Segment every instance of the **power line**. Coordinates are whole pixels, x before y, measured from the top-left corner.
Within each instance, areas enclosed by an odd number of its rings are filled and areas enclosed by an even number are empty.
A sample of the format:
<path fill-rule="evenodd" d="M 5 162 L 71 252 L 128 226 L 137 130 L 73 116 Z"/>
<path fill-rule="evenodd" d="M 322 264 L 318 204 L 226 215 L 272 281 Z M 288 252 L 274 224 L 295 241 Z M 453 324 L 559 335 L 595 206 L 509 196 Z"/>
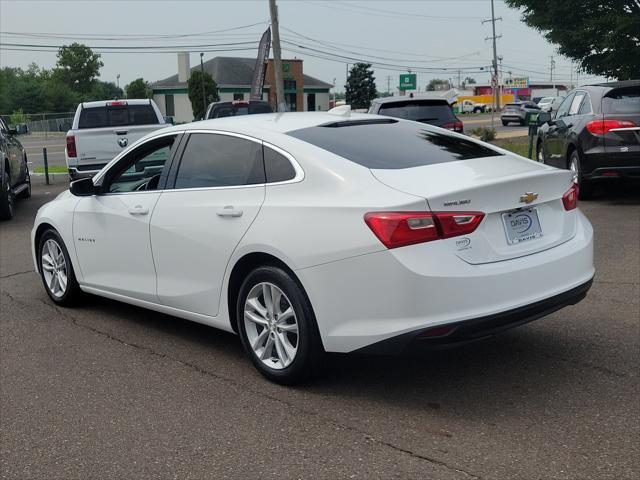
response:
<path fill-rule="evenodd" d="M 45 38 L 91 39 L 110 40 L 114 40 L 118 41 L 124 39 L 130 40 L 135 38 L 147 40 L 181 38 L 193 37 L 216 34 L 226 32 L 238 30 L 260 25 L 264 25 L 269 22 L 263 21 L 250 24 L 237 26 L 219 30 L 215 30 L 204 32 L 188 34 L 149 35 L 141 34 L 122 34 L 76 33 L 70 35 L 51 32 L 22 32 L 0 31 L 0 35 L 27 36 Z"/>

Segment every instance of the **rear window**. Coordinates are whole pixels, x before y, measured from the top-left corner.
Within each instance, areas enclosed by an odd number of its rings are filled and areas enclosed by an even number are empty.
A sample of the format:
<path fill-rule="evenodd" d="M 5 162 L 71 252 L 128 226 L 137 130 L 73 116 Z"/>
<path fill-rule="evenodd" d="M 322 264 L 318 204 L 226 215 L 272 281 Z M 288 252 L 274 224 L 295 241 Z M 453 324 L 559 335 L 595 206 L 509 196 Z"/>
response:
<path fill-rule="evenodd" d="M 368 168 L 375 169 L 401 169 L 455 161 L 502 155 L 501 153 L 470 140 L 464 139 L 445 132 L 436 131 L 431 127 L 410 122 L 394 121 L 343 121 L 337 123 L 307 128 L 289 132 L 288 134 Z"/>
<path fill-rule="evenodd" d="M 81 109 L 78 128 L 83 129 L 91 128 L 112 127 L 131 125 L 136 125 L 159 124 L 159 120 L 152 106 L 150 105 L 125 105 L 121 106 L 111 106 L 88 108 Z"/>
<path fill-rule="evenodd" d="M 603 113 L 624 114 L 640 114 L 640 86 L 632 87 L 616 89 L 608 93 L 602 100 L 602 105 Z"/>
<path fill-rule="evenodd" d="M 446 103 L 440 103 L 415 101 L 413 102 L 397 102 L 381 104 L 379 114 L 393 117 L 422 122 L 434 122 L 443 123 L 456 121 L 456 117 L 453 113 L 452 108 Z"/>

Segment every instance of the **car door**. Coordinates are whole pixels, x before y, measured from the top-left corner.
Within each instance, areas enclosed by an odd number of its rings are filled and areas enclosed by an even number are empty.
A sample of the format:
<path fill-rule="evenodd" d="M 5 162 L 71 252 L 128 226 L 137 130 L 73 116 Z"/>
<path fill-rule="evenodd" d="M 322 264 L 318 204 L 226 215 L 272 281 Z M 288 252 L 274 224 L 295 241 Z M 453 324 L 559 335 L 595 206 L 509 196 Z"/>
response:
<path fill-rule="evenodd" d="M 9 171 L 12 187 L 23 181 L 25 173 L 24 156 L 23 158 L 24 153 L 21 144 L 10 131 L 6 124 L 0 120 L 0 128 L 5 141 L 6 154 L 9 162 L 10 171 Z"/>
<path fill-rule="evenodd" d="M 551 165 L 562 168 L 567 168 L 564 163 L 563 152 L 564 135 L 566 131 L 565 118 L 567 116 L 576 92 L 571 92 L 560 105 L 552 122 L 550 122 L 549 127 L 546 133 L 544 146 L 546 153 L 546 157 L 545 161 Z"/>
<path fill-rule="evenodd" d="M 168 169 L 178 138 L 177 133 L 156 137 L 140 145 L 122 158 L 97 180 L 100 185 L 100 194 L 81 198 L 74 211 L 73 226 L 74 241 L 84 285 L 146 301 L 158 303 L 156 292 L 156 275 L 153 262 L 149 233 L 149 222 L 166 180 Z"/>
<path fill-rule="evenodd" d="M 173 189 L 167 189 L 159 199 L 151 221 L 151 241 L 157 274 L 157 291 L 160 301 L 167 306 L 195 313 L 213 316 L 218 314 L 223 279 L 229 258 L 257 215 L 265 196 L 265 175 L 261 141 L 249 137 L 221 132 L 197 131 L 190 134 L 183 149 L 173 182 Z"/>

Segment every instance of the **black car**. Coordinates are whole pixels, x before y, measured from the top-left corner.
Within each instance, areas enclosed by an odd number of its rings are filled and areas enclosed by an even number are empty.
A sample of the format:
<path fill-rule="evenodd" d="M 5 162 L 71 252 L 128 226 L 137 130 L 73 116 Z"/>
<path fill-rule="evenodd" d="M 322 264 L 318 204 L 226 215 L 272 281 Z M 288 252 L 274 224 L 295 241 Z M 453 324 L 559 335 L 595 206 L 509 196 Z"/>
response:
<path fill-rule="evenodd" d="M 582 86 L 570 92 L 552 115 L 551 120 L 538 128 L 537 153 L 538 161 L 562 168 L 574 170 L 579 186 L 580 198 L 588 198 L 593 192 L 594 181 L 627 176 L 640 176 L 640 80 L 631 80 Z"/>
<path fill-rule="evenodd" d="M 27 163 L 27 157 L 24 148 L 17 138 L 18 132 L 14 129 L 9 129 L 3 120 L 0 118 L 0 220 L 8 220 L 13 217 L 14 209 L 14 198 L 27 198 L 31 196 L 31 189 L 30 176 Z"/>
<path fill-rule="evenodd" d="M 407 97 L 402 96 L 398 97 L 390 97 L 374 99 L 367 113 L 382 115 L 421 122 L 433 125 L 454 131 L 459 133 L 463 133 L 463 123 L 456 117 L 450 104 L 446 99 L 434 98 Z"/>
<path fill-rule="evenodd" d="M 266 113 L 272 113 L 273 111 L 268 102 L 264 101 L 228 101 L 226 102 L 215 102 L 210 104 L 205 115 L 205 119 L 209 119 L 233 116 L 242 115 Z"/>

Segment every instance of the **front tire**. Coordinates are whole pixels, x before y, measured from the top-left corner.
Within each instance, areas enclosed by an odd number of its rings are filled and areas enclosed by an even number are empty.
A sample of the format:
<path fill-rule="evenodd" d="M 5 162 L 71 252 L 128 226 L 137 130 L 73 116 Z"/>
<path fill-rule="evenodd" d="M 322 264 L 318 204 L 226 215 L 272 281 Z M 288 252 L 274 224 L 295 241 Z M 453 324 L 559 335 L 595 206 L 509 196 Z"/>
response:
<path fill-rule="evenodd" d="M 5 171 L 0 183 L 0 220 L 9 220 L 13 218 L 14 214 L 14 197 L 13 193 L 9 174 Z"/>
<path fill-rule="evenodd" d="M 63 306 L 71 306 L 76 303 L 82 292 L 77 282 L 68 252 L 60 235 L 54 229 L 49 229 L 41 237 L 38 247 L 38 253 L 39 269 L 42 281 L 46 291 L 50 298 L 57 304 Z"/>
<path fill-rule="evenodd" d="M 594 186 L 592 182 L 584 178 L 582 172 L 578 150 L 573 150 L 569 158 L 569 168 L 574 174 L 574 180 L 578 185 L 579 195 L 579 199 L 582 200 L 588 199 L 592 197 L 594 192 Z"/>
<path fill-rule="evenodd" d="M 544 145 L 543 141 L 538 141 L 536 151 L 536 158 L 538 162 L 544 164 L 545 162 L 545 158 Z"/>
<path fill-rule="evenodd" d="M 507 126 L 509 122 L 503 120 L 502 123 L 502 125 L 506 127 Z"/>
<path fill-rule="evenodd" d="M 288 385 L 296 384 L 318 373 L 322 354 L 321 342 L 310 303 L 300 285 L 283 269 L 272 266 L 263 266 L 255 269 L 247 276 L 240 289 L 236 308 L 238 328 L 243 345 L 255 367 L 267 378 L 277 383 Z"/>

